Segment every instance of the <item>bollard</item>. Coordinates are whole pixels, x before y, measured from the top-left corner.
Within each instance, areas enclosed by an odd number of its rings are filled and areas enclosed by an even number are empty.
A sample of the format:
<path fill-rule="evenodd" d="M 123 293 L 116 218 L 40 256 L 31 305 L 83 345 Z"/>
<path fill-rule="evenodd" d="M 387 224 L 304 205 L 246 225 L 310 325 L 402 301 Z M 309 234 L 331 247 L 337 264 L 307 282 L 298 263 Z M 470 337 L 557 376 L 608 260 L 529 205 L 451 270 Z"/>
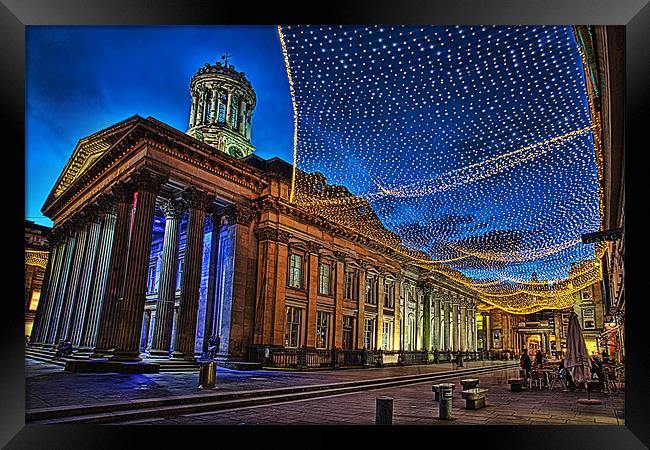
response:
<path fill-rule="evenodd" d="M 391 397 L 382 396 L 376 398 L 376 419 L 375 423 L 378 425 L 388 425 L 392 424 L 393 408 L 393 398 Z"/>
<path fill-rule="evenodd" d="M 441 387 L 440 390 L 439 415 L 439 419 L 448 420 L 452 420 L 452 392 L 451 388 L 447 387 Z"/>
<path fill-rule="evenodd" d="M 200 367 L 199 378 L 199 389 L 214 388 L 216 383 L 216 366 L 213 360 L 205 363 Z"/>

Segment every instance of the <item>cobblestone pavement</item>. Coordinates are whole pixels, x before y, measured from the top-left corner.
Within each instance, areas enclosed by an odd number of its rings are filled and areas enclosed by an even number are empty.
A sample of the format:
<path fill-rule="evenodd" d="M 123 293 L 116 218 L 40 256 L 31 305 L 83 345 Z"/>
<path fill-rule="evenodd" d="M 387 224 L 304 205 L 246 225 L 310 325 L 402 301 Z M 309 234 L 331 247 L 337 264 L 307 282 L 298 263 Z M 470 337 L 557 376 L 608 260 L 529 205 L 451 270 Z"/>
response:
<path fill-rule="evenodd" d="M 183 395 L 205 395 L 216 391 L 198 389 L 198 372 L 191 373 L 127 374 L 68 373 L 61 367 L 27 358 L 25 362 L 26 384 L 26 410 L 41 408 L 120 402 L 138 399 L 160 398 Z M 300 372 L 275 370 L 237 371 L 221 367 L 217 367 L 217 384 L 219 392 L 312 385 L 417 374 L 427 374 L 453 370 L 452 364 L 447 363 L 426 365 Z M 474 361 L 465 363 L 465 369 L 504 364 L 504 361 Z"/>
<path fill-rule="evenodd" d="M 393 424 L 398 425 L 552 425 L 562 424 L 573 425 L 623 425 L 624 392 L 605 393 L 590 393 L 590 398 L 603 401 L 601 405 L 583 405 L 577 401 L 587 397 L 585 392 L 564 392 L 560 389 L 510 392 L 507 379 L 518 374 L 518 369 L 509 369 L 486 375 L 478 375 L 481 387 L 487 387 L 489 391 L 485 407 L 478 410 L 467 410 L 458 390 L 453 395 L 453 421 L 438 420 L 438 402 L 434 401 L 430 382 L 426 382 L 391 388 L 386 388 L 322 398 L 295 401 L 281 404 L 253 407 L 209 413 L 191 414 L 172 418 L 143 420 L 131 423 L 160 425 L 168 424 L 249 425 L 373 425 L 375 420 L 375 399 L 380 396 L 394 397 L 393 414 Z M 448 381 L 455 382 L 460 388 L 460 376 L 451 376 Z"/>
<path fill-rule="evenodd" d="M 511 392 L 506 379 L 517 376 L 519 369 L 513 368 L 488 374 L 472 375 L 480 379 L 480 386 L 489 388 L 486 406 L 478 410 L 467 410 L 458 388 L 453 395 L 453 421 L 438 420 L 438 403 L 432 400 L 431 381 L 390 388 L 384 388 L 319 398 L 215 412 L 194 414 L 162 419 L 146 419 L 130 423 L 149 424 L 202 424 L 211 425 L 268 424 L 272 425 L 291 424 L 373 425 L 375 418 L 375 398 L 384 395 L 394 398 L 393 424 L 460 425 L 482 424 L 495 425 L 575 424 L 611 425 L 624 425 L 624 392 L 604 393 L 590 393 L 591 398 L 601 400 L 601 405 L 584 405 L 577 402 L 586 397 L 585 392 L 564 392 L 560 389 Z M 64 372 L 61 367 L 26 359 L 26 409 L 49 407 L 96 404 L 181 395 L 204 394 L 216 391 L 197 389 L 198 373 L 124 374 L 75 374 Z M 263 370 L 253 371 L 237 371 L 218 367 L 217 382 L 219 392 L 233 392 L 255 389 L 310 385 L 405 375 L 433 373 L 452 370 L 451 364 L 301 372 Z M 502 364 L 500 361 L 466 362 L 466 368 Z M 460 387 L 461 370 L 447 379 Z"/>

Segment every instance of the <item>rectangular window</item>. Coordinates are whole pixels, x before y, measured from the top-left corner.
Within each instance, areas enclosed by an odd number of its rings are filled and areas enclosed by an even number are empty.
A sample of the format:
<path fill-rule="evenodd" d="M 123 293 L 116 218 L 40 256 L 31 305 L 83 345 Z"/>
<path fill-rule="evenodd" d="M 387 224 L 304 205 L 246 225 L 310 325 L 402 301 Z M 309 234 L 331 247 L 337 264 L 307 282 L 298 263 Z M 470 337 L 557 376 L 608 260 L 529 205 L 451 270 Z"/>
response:
<path fill-rule="evenodd" d="M 286 307 L 286 317 L 285 340 L 285 347 L 293 348 L 297 348 L 300 344 L 300 328 L 302 312 L 302 309 L 294 307 Z"/>
<path fill-rule="evenodd" d="M 147 283 L 147 293 L 154 293 L 156 290 L 156 268 L 155 261 L 153 264 L 149 266 L 148 272 Z"/>
<path fill-rule="evenodd" d="M 394 284 L 392 283 L 386 283 L 384 287 L 384 306 L 391 308 L 395 307 L 394 306 Z"/>
<path fill-rule="evenodd" d="M 389 321 L 383 322 L 382 337 L 382 349 L 387 350 L 393 349 L 392 348 L 393 325 L 393 323 Z"/>
<path fill-rule="evenodd" d="M 316 321 L 316 348 L 326 349 L 329 348 L 329 331 L 330 313 L 318 311 Z"/>
<path fill-rule="evenodd" d="M 374 349 L 375 337 L 375 319 L 364 319 L 364 348 L 370 349 Z"/>
<path fill-rule="evenodd" d="M 330 295 L 330 267 L 328 264 L 320 263 L 319 266 L 319 294 L 326 295 Z"/>
<path fill-rule="evenodd" d="M 297 254 L 290 254 L 289 281 L 289 286 L 295 288 L 302 289 L 302 256 Z"/>
<path fill-rule="evenodd" d="M 345 298 L 351 300 L 355 299 L 354 298 L 354 272 L 352 270 L 346 271 L 345 278 Z"/>
<path fill-rule="evenodd" d="M 29 305 L 29 311 L 36 311 L 39 302 L 41 290 L 36 289 L 32 291 L 32 293 Z"/>
<path fill-rule="evenodd" d="M 342 338 L 342 343 L 343 349 L 347 349 L 349 350 L 353 349 L 354 316 L 343 316 Z"/>
<path fill-rule="evenodd" d="M 367 281 L 366 288 L 366 303 L 373 304 L 377 304 L 378 294 L 378 285 L 377 278 L 372 278 Z"/>

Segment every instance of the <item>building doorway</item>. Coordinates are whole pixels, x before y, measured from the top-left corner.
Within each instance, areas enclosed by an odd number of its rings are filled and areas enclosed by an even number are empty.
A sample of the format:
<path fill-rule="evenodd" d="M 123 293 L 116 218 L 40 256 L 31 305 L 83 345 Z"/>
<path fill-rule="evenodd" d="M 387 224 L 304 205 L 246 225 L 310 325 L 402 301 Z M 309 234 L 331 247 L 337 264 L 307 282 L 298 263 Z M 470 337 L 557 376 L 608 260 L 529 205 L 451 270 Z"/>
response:
<path fill-rule="evenodd" d="M 529 355 L 535 355 L 538 350 L 540 350 L 540 343 L 541 339 L 539 335 L 531 335 L 527 337 L 527 346 Z"/>

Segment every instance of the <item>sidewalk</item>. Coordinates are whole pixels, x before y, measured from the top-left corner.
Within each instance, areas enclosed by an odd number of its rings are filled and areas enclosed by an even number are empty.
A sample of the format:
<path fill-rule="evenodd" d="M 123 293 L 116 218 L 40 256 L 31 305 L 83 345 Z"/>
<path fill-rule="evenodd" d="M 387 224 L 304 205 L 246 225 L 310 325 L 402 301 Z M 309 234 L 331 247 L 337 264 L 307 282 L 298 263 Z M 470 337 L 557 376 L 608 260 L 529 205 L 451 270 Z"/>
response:
<path fill-rule="evenodd" d="M 26 410 L 41 408 L 82 405 L 88 405 L 184 395 L 204 395 L 215 391 L 198 389 L 198 373 L 120 374 L 67 373 L 60 367 L 26 358 L 25 363 L 26 385 Z M 349 369 L 302 372 L 273 370 L 237 371 L 221 367 L 217 367 L 217 385 L 220 392 L 233 392 L 267 388 L 274 388 L 300 386 L 382 378 L 396 376 L 437 373 L 453 370 L 453 366 L 448 363 L 438 364 L 359 369 Z M 504 364 L 504 361 L 473 361 L 465 363 L 465 368 L 485 367 Z"/>

